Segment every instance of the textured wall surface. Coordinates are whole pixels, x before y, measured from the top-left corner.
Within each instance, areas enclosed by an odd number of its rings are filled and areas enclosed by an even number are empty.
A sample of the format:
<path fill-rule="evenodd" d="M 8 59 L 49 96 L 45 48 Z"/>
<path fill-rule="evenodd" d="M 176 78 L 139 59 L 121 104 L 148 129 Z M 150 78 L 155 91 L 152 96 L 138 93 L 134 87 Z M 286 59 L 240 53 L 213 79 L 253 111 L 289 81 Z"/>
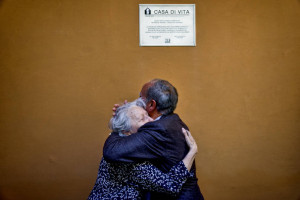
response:
<path fill-rule="evenodd" d="M 299 0 L 228 0 L 224 1 L 212 0 L 156 0 L 152 1 L 96 0 L 85 1 L 73 0 L 0 0 L 0 199 L 7 200 L 28 199 L 59 200 L 63 199 L 77 200 L 86 199 L 93 186 L 95 180 L 104 142 L 109 132 L 107 124 L 111 116 L 112 105 L 125 99 L 132 100 L 138 97 L 142 84 L 153 78 L 167 79 L 177 87 L 179 94 L 179 101 L 177 112 L 189 126 L 199 145 L 199 151 L 196 160 L 200 187 L 207 200 L 299 200 L 300 196 L 300 147 L 300 4 Z M 196 3 L 197 47 L 139 47 L 138 34 L 138 3 Z"/>

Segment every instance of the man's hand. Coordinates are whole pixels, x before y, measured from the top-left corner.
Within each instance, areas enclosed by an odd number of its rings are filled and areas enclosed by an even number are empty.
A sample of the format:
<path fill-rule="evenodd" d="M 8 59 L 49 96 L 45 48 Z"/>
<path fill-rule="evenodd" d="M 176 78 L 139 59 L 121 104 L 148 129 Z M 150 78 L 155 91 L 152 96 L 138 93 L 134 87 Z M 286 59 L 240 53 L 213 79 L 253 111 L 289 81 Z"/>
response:
<path fill-rule="evenodd" d="M 120 105 L 118 104 L 114 104 L 114 107 L 112 109 L 113 112 L 112 116 L 115 116 L 115 113 L 118 107 L 120 107 Z M 127 102 L 127 100 L 125 100 L 124 103 L 125 105 Z"/>

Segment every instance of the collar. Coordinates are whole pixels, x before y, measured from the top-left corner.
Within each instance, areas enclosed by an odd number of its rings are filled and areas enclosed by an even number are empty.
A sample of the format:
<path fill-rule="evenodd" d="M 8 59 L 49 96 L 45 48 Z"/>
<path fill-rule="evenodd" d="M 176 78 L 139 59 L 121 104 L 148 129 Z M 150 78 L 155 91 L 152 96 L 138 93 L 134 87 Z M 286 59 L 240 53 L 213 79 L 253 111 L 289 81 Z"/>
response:
<path fill-rule="evenodd" d="M 122 134 L 124 133 L 119 132 L 119 136 L 124 137 L 128 135 Z"/>
<path fill-rule="evenodd" d="M 157 120 L 161 119 L 162 115 L 161 115 L 154 120 L 154 121 L 158 121 Z"/>

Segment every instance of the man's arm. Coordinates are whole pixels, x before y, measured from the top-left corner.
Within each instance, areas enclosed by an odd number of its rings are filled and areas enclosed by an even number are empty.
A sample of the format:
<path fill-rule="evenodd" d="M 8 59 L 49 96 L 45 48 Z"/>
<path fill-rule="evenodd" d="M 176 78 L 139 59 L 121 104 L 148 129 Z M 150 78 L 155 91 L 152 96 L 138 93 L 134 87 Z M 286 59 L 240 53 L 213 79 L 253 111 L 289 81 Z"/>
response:
<path fill-rule="evenodd" d="M 110 161 L 117 162 L 135 162 L 141 160 L 151 160 L 155 159 L 162 158 L 165 152 L 164 145 L 167 139 L 165 136 L 165 132 L 164 128 L 159 125 L 150 122 L 146 124 L 139 129 L 137 133 L 127 136 L 123 137 L 118 135 L 118 133 L 112 133 L 107 139 L 104 145 L 103 154 L 104 158 Z"/>

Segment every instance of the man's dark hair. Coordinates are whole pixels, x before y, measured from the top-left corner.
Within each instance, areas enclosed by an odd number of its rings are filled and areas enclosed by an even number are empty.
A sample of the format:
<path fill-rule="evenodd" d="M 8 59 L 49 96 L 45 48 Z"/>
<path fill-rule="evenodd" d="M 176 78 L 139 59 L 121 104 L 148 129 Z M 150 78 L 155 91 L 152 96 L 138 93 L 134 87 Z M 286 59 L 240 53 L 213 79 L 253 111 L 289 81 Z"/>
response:
<path fill-rule="evenodd" d="M 171 114 L 175 110 L 178 100 L 178 94 L 176 88 L 171 84 L 168 81 L 159 79 L 155 79 L 150 82 L 151 84 L 147 91 L 146 96 L 147 102 L 154 100 L 156 101 L 157 111 L 158 111 L 162 114 Z"/>

